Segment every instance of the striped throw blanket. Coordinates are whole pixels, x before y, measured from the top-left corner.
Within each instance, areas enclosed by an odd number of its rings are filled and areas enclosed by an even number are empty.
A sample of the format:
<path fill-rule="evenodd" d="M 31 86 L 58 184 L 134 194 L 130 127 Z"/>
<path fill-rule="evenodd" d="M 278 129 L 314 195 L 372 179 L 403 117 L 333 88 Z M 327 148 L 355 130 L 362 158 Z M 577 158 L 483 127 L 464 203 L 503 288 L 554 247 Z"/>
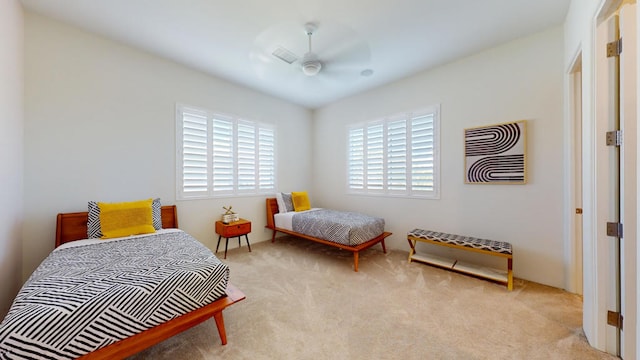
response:
<path fill-rule="evenodd" d="M 229 273 L 228 266 L 220 261 L 211 251 L 191 236 L 180 231 L 54 250 L 38 267 L 21 289 L 7 315 L 0 325 L 0 359 L 73 359 L 148 329 L 213 302 L 225 294 Z"/>

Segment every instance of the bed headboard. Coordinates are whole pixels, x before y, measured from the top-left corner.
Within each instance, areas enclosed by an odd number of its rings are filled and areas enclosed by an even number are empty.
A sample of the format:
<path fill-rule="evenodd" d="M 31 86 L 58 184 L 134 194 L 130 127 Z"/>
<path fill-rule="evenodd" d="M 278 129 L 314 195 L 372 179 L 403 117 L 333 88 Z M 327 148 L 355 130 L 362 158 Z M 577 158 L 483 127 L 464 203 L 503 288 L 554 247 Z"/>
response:
<path fill-rule="evenodd" d="M 267 223 L 266 227 L 270 229 L 275 229 L 275 227 L 274 214 L 279 213 L 279 209 L 276 198 L 267 198 L 266 201 L 266 211 Z"/>
<path fill-rule="evenodd" d="M 74 213 L 59 213 L 57 216 L 56 233 L 55 246 L 56 248 L 62 244 L 68 242 L 87 238 L 87 230 L 88 212 L 76 212 Z M 162 206 L 161 211 L 162 224 L 163 228 L 178 228 L 177 209 L 175 205 L 171 205 L 167 206 Z"/>

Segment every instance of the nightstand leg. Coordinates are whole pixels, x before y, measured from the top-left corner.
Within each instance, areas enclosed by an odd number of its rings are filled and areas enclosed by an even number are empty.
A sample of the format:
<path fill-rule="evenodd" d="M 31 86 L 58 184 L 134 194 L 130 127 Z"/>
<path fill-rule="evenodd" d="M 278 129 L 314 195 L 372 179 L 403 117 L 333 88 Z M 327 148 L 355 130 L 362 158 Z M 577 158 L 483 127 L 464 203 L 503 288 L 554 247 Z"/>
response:
<path fill-rule="evenodd" d="M 227 236 L 226 240 L 225 247 L 224 259 L 226 259 L 227 253 L 228 243 L 229 239 Z"/>
<path fill-rule="evenodd" d="M 238 248 L 241 248 L 241 236 L 238 236 Z"/>
<path fill-rule="evenodd" d="M 251 249 L 250 244 L 248 239 L 248 235 L 246 233 L 245 236 L 246 241 L 249 251 L 250 253 L 251 251 Z"/>
<path fill-rule="evenodd" d="M 215 254 L 216 253 L 217 255 L 218 249 L 220 242 L 222 236 L 220 234 L 218 238 Z"/>

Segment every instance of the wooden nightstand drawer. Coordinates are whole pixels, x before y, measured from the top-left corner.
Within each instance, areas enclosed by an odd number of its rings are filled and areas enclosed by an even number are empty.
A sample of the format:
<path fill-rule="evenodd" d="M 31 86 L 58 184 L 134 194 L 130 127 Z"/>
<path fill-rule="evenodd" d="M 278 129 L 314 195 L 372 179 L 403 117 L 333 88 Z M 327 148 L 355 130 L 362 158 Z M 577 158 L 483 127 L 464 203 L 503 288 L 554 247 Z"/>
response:
<path fill-rule="evenodd" d="M 247 234 L 251 232 L 251 222 L 241 219 L 241 220 L 227 224 L 225 224 L 220 221 L 216 221 L 216 233 L 225 237 L 235 237 Z"/>
<path fill-rule="evenodd" d="M 241 247 L 240 241 L 240 237 L 244 235 L 250 253 L 251 249 L 247 233 L 251 233 L 251 222 L 244 219 L 240 219 L 240 220 L 226 224 L 221 221 L 216 221 L 215 226 L 215 232 L 219 235 L 218 240 L 216 247 L 216 254 L 217 254 L 220 243 L 221 238 L 224 237 L 226 238 L 224 258 L 226 259 L 228 242 L 229 238 L 238 237 L 238 247 Z"/>

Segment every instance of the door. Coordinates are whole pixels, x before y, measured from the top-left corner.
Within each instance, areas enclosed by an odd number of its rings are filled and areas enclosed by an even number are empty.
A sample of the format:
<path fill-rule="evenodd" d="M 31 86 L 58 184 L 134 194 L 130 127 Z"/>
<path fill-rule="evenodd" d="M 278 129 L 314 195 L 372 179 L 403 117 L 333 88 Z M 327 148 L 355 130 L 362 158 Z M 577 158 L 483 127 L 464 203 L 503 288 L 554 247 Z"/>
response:
<path fill-rule="evenodd" d="M 620 240 L 620 309 L 623 321 L 623 325 L 620 330 L 620 356 L 624 359 L 635 359 L 637 352 L 635 337 L 637 310 L 637 266 L 636 262 L 637 244 L 637 151 L 637 7 L 634 3 L 623 5 L 619 11 L 619 25 L 623 48 L 620 54 L 619 80 L 620 94 L 620 127 L 623 138 L 620 150 L 620 218 L 623 225 L 623 234 Z"/>
<path fill-rule="evenodd" d="M 573 165 L 574 180 L 573 189 L 573 194 L 575 211 L 574 220 L 574 238 L 573 256 L 575 267 L 573 278 L 571 281 L 575 293 L 582 295 L 583 293 L 583 221 L 582 217 L 583 211 L 583 159 L 582 138 L 583 134 L 582 127 L 582 53 L 580 52 L 575 60 L 571 69 L 572 88 L 571 95 L 571 109 L 574 132 Z"/>
<path fill-rule="evenodd" d="M 606 319 L 602 329 L 605 340 L 605 350 L 626 359 L 636 359 L 636 297 L 637 271 L 635 257 L 637 253 L 636 241 L 637 207 L 637 128 L 636 124 L 637 76 L 637 21 L 635 1 L 618 1 L 619 7 L 615 8 L 613 14 L 603 17 L 596 30 L 596 112 L 595 141 L 596 163 L 595 169 L 596 189 L 596 219 L 598 258 L 598 285 L 604 292 L 599 294 L 599 303 L 603 304 L 601 319 Z M 609 0 L 608 4 L 617 3 Z"/>
<path fill-rule="evenodd" d="M 606 36 L 607 51 L 606 49 L 607 95 L 608 101 L 607 118 L 603 120 L 606 131 L 606 154 L 608 169 L 603 167 L 599 171 L 606 171 L 609 186 L 606 190 L 608 210 L 607 214 L 606 239 L 609 256 L 608 266 L 609 270 L 609 278 L 607 302 L 607 321 L 609 326 L 607 330 L 607 352 L 620 356 L 621 344 L 620 327 L 612 324 L 614 317 L 621 313 L 620 254 L 620 245 L 621 237 L 617 223 L 621 223 L 620 202 L 621 198 L 620 187 L 620 146 L 616 145 L 620 136 L 617 132 L 620 128 L 620 56 L 612 53 L 611 46 L 616 47 L 616 42 L 620 39 L 619 22 L 619 16 L 617 12 L 607 20 L 606 27 L 607 31 Z"/>

